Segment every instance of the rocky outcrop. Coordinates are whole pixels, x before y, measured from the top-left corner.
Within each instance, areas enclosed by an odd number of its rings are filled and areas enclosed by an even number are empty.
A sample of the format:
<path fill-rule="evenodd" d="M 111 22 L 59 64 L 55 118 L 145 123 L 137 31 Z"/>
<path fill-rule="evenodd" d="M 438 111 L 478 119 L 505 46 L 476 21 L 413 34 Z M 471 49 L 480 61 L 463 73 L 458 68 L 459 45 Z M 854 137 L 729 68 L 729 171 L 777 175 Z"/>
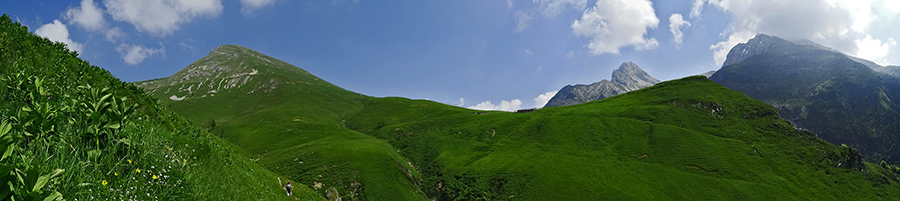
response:
<path fill-rule="evenodd" d="M 617 69 L 612 72 L 612 81 L 608 80 L 604 80 L 588 85 L 579 84 L 577 85 L 568 85 L 564 87 L 553 97 L 549 100 L 545 107 L 564 106 L 578 104 L 601 99 L 655 85 L 660 82 L 648 74 L 635 64 L 631 62 L 625 62 Z"/>

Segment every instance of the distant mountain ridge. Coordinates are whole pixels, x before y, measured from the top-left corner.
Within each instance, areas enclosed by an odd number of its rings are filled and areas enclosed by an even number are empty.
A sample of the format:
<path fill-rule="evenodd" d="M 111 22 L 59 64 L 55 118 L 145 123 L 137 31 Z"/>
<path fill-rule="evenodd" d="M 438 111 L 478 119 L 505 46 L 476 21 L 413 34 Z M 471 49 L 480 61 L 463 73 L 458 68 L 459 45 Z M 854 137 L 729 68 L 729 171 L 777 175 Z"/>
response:
<path fill-rule="evenodd" d="M 568 85 L 564 87 L 555 95 L 548 102 L 544 107 L 552 107 L 573 105 L 601 99 L 651 86 L 661 82 L 642 70 L 639 66 L 632 62 L 623 62 L 619 68 L 613 71 L 611 80 L 602 80 L 589 85 L 578 84 L 576 85 Z"/>
<path fill-rule="evenodd" d="M 801 43 L 795 43 L 773 36 L 761 34 L 745 43 L 738 44 L 730 51 L 724 65 L 710 79 L 731 89 L 742 92 L 748 96 L 775 106 L 782 117 L 790 120 L 795 127 L 807 129 L 833 144 L 846 144 L 859 149 L 869 161 L 885 160 L 896 164 L 900 161 L 900 136 L 897 132 L 900 128 L 900 101 L 900 80 L 897 76 L 897 67 L 883 67 L 873 62 L 850 56 L 807 40 Z"/>

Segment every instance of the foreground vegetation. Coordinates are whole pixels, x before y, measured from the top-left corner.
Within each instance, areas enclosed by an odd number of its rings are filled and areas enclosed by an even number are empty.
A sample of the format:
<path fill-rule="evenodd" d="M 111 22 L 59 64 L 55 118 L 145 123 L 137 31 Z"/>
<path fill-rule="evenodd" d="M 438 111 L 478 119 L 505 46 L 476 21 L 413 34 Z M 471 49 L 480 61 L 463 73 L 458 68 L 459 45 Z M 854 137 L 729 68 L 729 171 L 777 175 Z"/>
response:
<path fill-rule="evenodd" d="M 580 105 L 541 109 L 531 113 L 485 112 L 450 106 L 430 101 L 391 97 L 375 98 L 353 93 L 318 78 L 306 71 L 243 47 L 227 45 L 218 47 L 208 55 L 171 77 L 138 83 L 174 110 L 242 149 L 242 153 L 272 171 L 309 186 L 320 195 L 345 200 L 635 200 L 820 200 L 899 199 L 897 167 L 865 162 L 857 150 L 846 146 L 834 146 L 805 131 L 797 130 L 781 118 L 773 107 L 698 76 L 665 82 L 652 87 Z"/>
<path fill-rule="evenodd" d="M 108 72 L 77 58 L 77 53 L 71 52 L 61 43 L 56 43 L 29 33 L 26 27 L 12 21 L 6 14 L 0 17 L 0 154 L 0 200 L 273 200 L 289 200 L 282 189 L 277 175 L 251 161 L 230 144 L 193 125 L 145 94 L 142 89 L 116 79 Z M 306 200 L 323 199 L 303 185 L 295 185 L 294 197 Z"/>

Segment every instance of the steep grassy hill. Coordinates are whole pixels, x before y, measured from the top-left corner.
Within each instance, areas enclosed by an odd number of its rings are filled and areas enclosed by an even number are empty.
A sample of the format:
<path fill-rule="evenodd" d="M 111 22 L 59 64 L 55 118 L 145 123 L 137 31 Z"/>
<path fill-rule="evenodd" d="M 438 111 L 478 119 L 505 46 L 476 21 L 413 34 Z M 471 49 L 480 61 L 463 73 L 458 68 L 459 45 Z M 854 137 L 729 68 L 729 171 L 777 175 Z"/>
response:
<path fill-rule="evenodd" d="M 262 165 L 273 171 L 309 186 L 323 195 L 328 188 L 336 187 L 344 199 L 353 199 L 357 196 L 371 200 L 413 200 L 426 198 L 409 182 L 402 169 L 410 169 L 408 161 L 386 142 L 365 134 L 344 128 L 343 121 L 351 114 L 359 111 L 370 98 L 338 87 L 322 80 L 299 68 L 249 49 L 231 45 L 224 45 L 216 48 L 206 56 L 171 77 L 137 83 L 180 114 L 200 125 L 206 126 L 210 131 L 244 149 L 246 154 Z"/>
<path fill-rule="evenodd" d="M 575 106 L 546 108 L 529 113 L 485 112 L 450 106 L 430 101 L 391 97 L 387 98 L 369 97 L 344 90 L 297 68 L 249 49 L 236 46 L 220 46 L 203 58 L 171 77 L 139 83 L 178 113 L 243 149 L 255 161 L 274 172 L 311 187 L 320 195 L 347 200 L 686 200 L 813 200 L 900 199 L 898 168 L 886 164 L 876 165 L 864 162 L 856 149 L 831 145 L 808 132 L 795 129 L 782 119 L 773 107 L 699 76 L 665 82 L 637 91 Z"/>
<path fill-rule="evenodd" d="M 29 33 L 26 27 L 12 21 L 6 14 L 0 17 L 0 154 L 0 200 L 173 200 L 294 200 L 284 195 L 277 175 L 253 162 L 230 144 L 208 133 L 167 109 L 134 85 L 120 81 L 104 70 L 77 58 L 77 53 L 71 52 L 61 43 L 56 43 Z M 294 197 L 306 200 L 324 200 L 319 195 L 304 186 L 298 186 Z"/>
<path fill-rule="evenodd" d="M 759 35 L 746 43 L 736 46 L 729 54 L 729 59 L 724 66 L 713 75 L 710 79 L 729 88 L 746 94 L 751 97 L 773 105 L 778 109 L 781 116 L 791 121 L 795 127 L 807 129 L 822 138 L 835 144 L 846 144 L 859 149 L 868 160 L 875 161 L 883 160 L 896 164 L 900 161 L 900 109 L 900 78 L 886 73 L 896 67 L 881 67 L 874 63 L 846 55 L 818 45 L 797 44 L 773 36 Z"/>

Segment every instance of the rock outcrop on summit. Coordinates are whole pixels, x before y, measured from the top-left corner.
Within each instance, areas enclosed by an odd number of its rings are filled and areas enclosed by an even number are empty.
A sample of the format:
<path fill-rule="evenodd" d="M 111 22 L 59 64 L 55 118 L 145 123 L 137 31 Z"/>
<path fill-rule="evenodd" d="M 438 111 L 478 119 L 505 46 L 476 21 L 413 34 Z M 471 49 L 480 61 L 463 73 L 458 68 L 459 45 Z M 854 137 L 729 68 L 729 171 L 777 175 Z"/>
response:
<path fill-rule="evenodd" d="M 605 80 L 588 85 L 579 84 L 577 85 L 568 85 L 564 87 L 553 97 L 549 100 L 545 107 L 564 106 L 573 105 L 601 99 L 655 85 L 660 82 L 658 79 L 654 78 L 641 69 L 639 66 L 632 62 L 624 62 L 618 69 L 613 71 L 611 80 Z"/>

